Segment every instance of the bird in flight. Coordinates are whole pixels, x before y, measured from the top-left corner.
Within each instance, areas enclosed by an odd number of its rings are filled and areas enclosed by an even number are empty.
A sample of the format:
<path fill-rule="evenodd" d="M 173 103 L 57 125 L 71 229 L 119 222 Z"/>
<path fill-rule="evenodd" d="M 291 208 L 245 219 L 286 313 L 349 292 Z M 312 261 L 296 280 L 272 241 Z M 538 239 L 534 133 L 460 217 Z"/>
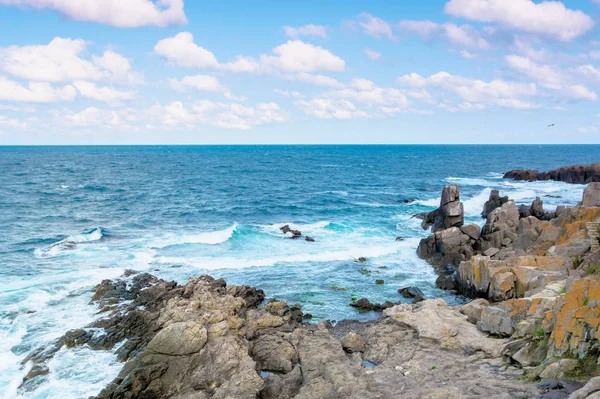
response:
<path fill-rule="evenodd" d="M 551 123 L 553 124 L 550 124 L 546 127 L 551 127 L 555 126 L 555 123 Z"/>

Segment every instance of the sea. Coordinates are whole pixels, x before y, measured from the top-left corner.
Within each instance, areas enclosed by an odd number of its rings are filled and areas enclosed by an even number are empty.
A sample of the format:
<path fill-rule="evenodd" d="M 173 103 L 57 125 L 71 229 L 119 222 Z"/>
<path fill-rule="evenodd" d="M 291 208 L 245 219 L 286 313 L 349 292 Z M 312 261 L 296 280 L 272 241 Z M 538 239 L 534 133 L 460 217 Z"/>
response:
<path fill-rule="evenodd" d="M 467 223 L 484 224 L 480 214 L 492 188 L 520 203 L 530 203 L 539 195 L 547 210 L 580 202 L 584 186 L 553 182 L 520 182 L 502 179 L 503 172 L 519 168 L 547 170 L 566 165 L 599 162 L 600 146 L 558 145 L 464 145 L 282 146 L 258 145 L 254 146 L 96 146 L 0 147 L 0 398 L 85 398 L 95 395 L 116 376 L 122 366 L 112 351 L 94 351 L 86 347 L 60 350 L 50 362 L 47 381 L 27 393 L 18 388 L 29 367 L 21 362 L 30 351 L 48 344 L 69 330 L 85 326 L 100 316 L 90 301 L 93 287 L 104 279 L 119 278 L 127 268 L 183 283 L 202 274 L 225 278 L 229 285 L 249 284 L 265 290 L 267 298 L 285 299 L 313 315 L 312 321 L 352 319 L 367 320 L 380 316 L 373 312 L 362 313 L 349 305 L 353 299 L 365 297 L 374 302 L 407 301 L 396 292 L 400 287 L 417 286 L 430 298 L 442 298 L 454 305 L 466 299 L 436 288 L 433 269 L 415 255 L 417 244 L 429 234 L 412 215 L 437 208 L 443 185 L 459 184 Z M 286 223 L 316 241 L 292 240 L 279 230 Z"/>

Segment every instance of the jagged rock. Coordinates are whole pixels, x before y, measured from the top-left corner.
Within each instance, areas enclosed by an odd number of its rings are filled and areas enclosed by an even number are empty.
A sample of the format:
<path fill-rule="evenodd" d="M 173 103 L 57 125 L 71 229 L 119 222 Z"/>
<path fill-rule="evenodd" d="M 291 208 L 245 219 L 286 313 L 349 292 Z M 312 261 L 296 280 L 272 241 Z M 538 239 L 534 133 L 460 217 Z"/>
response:
<path fill-rule="evenodd" d="M 315 241 L 312 237 L 308 236 L 306 236 L 305 239 L 307 242 L 315 242 Z"/>
<path fill-rule="evenodd" d="M 495 209 L 502 206 L 505 203 L 509 201 L 508 196 L 500 197 L 499 190 L 491 190 L 489 198 L 484 205 L 484 208 L 481 214 L 482 217 L 485 218 Z"/>
<path fill-rule="evenodd" d="M 504 174 L 503 178 L 518 180 L 534 181 L 539 180 L 551 180 L 577 184 L 586 184 L 592 182 L 600 182 L 600 163 L 593 163 L 595 164 L 583 165 L 566 166 L 546 172 L 540 172 L 537 170 L 513 170 Z"/>
<path fill-rule="evenodd" d="M 575 359 L 561 359 L 552 363 L 546 367 L 544 369 L 540 374 L 540 378 L 545 379 L 553 380 L 565 378 L 569 373 L 573 372 L 574 369 L 578 367 L 578 361 Z"/>
<path fill-rule="evenodd" d="M 497 254 L 500 250 L 497 248 L 490 248 L 485 251 L 484 250 L 484 255 L 490 257 L 492 257 Z"/>
<path fill-rule="evenodd" d="M 296 366 L 291 372 L 283 375 L 271 374 L 264 379 L 264 385 L 259 394 L 259 399 L 290 399 L 295 397 L 298 393 L 302 384 L 302 375 L 300 367 Z"/>
<path fill-rule="evenodd" d="M 398 289 L 398 293 L 404 297 L 410 299 L 412 299 L 413 303 L 416 303 L 425 300 L 425 296 L 424 294 L 419 288 L 410 286 L 412 287 L 407 287 Z"/>
<path fill-rule="evenodd" d="M 296 351 L 283 334 L 269 334 L 259 336 L 253 343 L 251 353 L 252 358 L 256 361 L 258 369 L 263 370 L 285 373 L 290 372 L 298 362 Z"/>
<path fill-rule="evenodd" d="M 596 182 L 588 184 L 584 191 L 583 198 L 583 207 L 600 207 L 600 183 Z"/>
<path fill-rule="evenodd" d="M 463 225 L 464 221 L 464 208 L 462 203 L 460 200 L 460 189 L 458 185 L 449 185 L 444 187 L 441 198 L 439 210 L 438 214 L 432 228 L 434 232 L 447 229 L 451 227 L 459 227 Z"/>
<path fill-rule="evenodd" d="M 536 197 L 536 198 L 532 203 L 530 207 L 530 214 L 535 217 L 539 219 L 541 219 L 545 216 L 546 212 L 544 210 L 543 205 L 543 201 L 539 198 L 541 197 Z"/>

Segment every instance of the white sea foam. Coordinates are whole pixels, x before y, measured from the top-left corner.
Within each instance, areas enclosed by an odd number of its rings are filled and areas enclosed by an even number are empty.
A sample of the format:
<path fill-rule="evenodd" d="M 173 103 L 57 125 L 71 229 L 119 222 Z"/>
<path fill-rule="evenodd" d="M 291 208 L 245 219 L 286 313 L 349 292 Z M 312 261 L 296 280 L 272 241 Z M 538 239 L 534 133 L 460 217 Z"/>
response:
<path fill-rule="evenodd" d="M 440 198 L 438 197 L 439 198 L 435 198 L 423 200 L 416 200 L 415 203 L 421 205 L 431 207 L 439 207 L 440 202 Z"/>
<path fill-rule="evenodd" d="M 325 231 L 323 230 L 332 223 L 329 221 L 319 221 L 319 222 L 303 224 L 299 223 L 288 222 L 276 223 L 269 225 L 258 225 L 262 230 L 272 235 L 281 235 L 281 227 L 287 225 L 292 229 L 301 231 L 303 233 L 308 233 L 313 234 Z"/>
<path fill-rule="evenodd" d="M 469 178 L 453 177 L 449 177 L 445 179 L 445 180 L 452 183 L 453 184 L 468 185 L 483 186 L 487 186 L 491 184 L 492 183 L 487 180 L 479 178 Z"/>
<path fill-rule="evenodd" d="M 176 257 L 160 256 L 155 259 L 155 263 L 166 264 L 175 264 L 191 266 L 196 268 L 210 270 L 240 268 L 273 266 L 277 264 L 292 263 L 326 262 L 352 260 L 361 257 L 374 258 L 393 254 L 406 245 L 399 242 L 390 242 L 389 245 L 367 246 L 354 246 L 350 248 L 318 252 L 288 254 L 273 256 L 251 258 L 243 257 L 220 257 L 216 258 L 212 257 Z"/>
<path fill-rule="evenodd" d="M 163 248 L 176 245 L 193 244 L 200 244 L 215 245 L 223 243 L 229 240 L 233 235 L 237 228 L 237 223 L 234 223 L 233 225 L 225 229 L 221 230 L 205 232 L 189 235 L 179 235 L 171 234 L 162 238 L 157 239 L 150 243 L 148 247 L 155 248 Z"/>
<path fill-rule="evenodd" d="M 478 216 L 482 212 L 485 202 L 488 201 L 491 190 L 490 188 L 486 188 L 479 193 L 475 196 L 465 200 L 463 200 L 464 210 L 465 216 Z"/>
<path fill-rule="evenodd" d="M 46 257 L 52 257 L 60 255 L 65 252 L 77 249 L 77 244 L 83 244 L 101 240 L 103 237 L 102 229 L 98 227 L 86 232 L 71 235 L 64 239 L 48 247 L 38 248 L 34 251 L 34 255 L 39 258 Z"/>

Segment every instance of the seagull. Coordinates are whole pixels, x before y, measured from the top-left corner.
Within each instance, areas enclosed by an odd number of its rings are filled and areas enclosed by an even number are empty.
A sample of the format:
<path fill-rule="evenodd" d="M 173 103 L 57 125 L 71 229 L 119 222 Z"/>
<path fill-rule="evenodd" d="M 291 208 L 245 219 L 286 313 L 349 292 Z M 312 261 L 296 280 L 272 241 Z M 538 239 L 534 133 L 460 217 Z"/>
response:
<path fill-rule="evenodd" d="M 555 126 L 555 123 L 553 123 L 547 126 L 548 128 L 551 127 Z"/>

